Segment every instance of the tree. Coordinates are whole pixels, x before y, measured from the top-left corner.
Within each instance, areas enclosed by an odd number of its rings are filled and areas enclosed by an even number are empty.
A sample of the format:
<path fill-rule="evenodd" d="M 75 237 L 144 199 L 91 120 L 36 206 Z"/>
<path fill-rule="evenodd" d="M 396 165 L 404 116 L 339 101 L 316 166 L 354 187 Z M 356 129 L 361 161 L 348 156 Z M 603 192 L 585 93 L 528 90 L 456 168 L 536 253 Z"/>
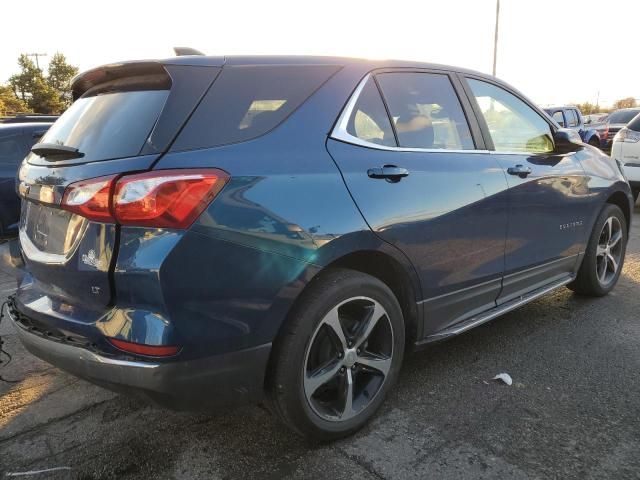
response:
<path fill-rule="evenodd" d="M 632 97 L 628 97 L 616 101 L 614 102 L 613 107 L 614 109 L 631 108 L 636 107 L 637 105 L 637 101 Z"/>
<path fill-rule="evenodd" d="M 36 67 L 35 63 L 25 54 L 21 54 L 18 59 L 18 64 L 21 70 L 20 73 L 15 74 L 10 77 L 9 82 L 17 96 L 24 101 L 28 101 L 32 94 L 34 87 L 34 85 L 38 78 L 43 78 L 42 71 Z"/>
<path fill-rule="evenodd" d="M 586 102 L 581 104 L 577 104 L 577 106 L 580 111 L 583 115 L 589 115 L 594 113 L 598 113 L 601 109 L 599 107 L 589 102 Z"/>
<path fill-rule="evenodd" d="M 10 86 L 4 86 L 0 85 L 0 116 L 2 116 L 19 113 L 29 113 L 31 110 L 24 101 L 18 98 L 13 90 Z"/>
<path fill-rule="evenodd" d="M 52 58 L 46 76 L 27 55 L 21 54 L 18 60 L 20 72 L 11 76 L 9 82 L 14 91 L 16 96 L 26 103 L 29 108 L 38 113 L 51 114 L 61 114 L 72 102 L 70 82 L 72 78 L 78 71 L 77 67 L 68 64 L 63 54 L 57 52 Z"/>
<path fill-rule="evenodd" d="M 50 87 L 57 91 L 59 95 L 62 105 L 66 108 L 72 103 L 71 84 L 71 80 L 78 72 L 78 68 L 67 63 L 65 56 L 62 53 L 56 52 L 53 56 L 49 64 L 47 81 Z"/>
<path fill-rule="evenodd" d="M 43 78 L 37 78 L 33 85 L 32 95 L 28 103 L 31 108 L 36 112 L 46 114 L 61 114 L 66 108 L 64 101 L 60 98 L 60 93 L 49 85 Z"/>

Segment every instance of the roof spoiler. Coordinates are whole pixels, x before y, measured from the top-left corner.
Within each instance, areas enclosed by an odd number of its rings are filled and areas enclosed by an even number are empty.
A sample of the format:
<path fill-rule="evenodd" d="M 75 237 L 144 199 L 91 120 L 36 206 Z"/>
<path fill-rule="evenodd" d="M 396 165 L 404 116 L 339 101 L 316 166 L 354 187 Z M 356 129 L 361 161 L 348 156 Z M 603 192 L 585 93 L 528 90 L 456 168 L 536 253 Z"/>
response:
<path fill-rule="evenodd" d="M 164 75 L 168 76 L 167 72 L 163 66 L 159 61 L 132 61 L 100 66 L 79 74 L 72 79 L 71 84 L 73 100 L 75 101 L 88 90 L 97 85 L 106 82 L 126 77 L 146 75 Z"/>
<path fill-rule="evenodd" d="M 202 52 L 198 50 L 188 47 L 174 47 L 174 51 L 177 57 L 178 56 L 189 56 L 194 55 L 202 56 L 206 55 Z"/>

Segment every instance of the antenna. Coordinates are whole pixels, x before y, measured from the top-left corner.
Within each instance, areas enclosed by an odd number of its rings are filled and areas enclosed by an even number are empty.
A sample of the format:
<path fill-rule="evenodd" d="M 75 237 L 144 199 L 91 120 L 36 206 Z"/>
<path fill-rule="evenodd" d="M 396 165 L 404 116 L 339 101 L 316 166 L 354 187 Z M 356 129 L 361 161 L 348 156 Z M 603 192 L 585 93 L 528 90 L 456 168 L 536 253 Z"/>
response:
<path fill-rule="evenodd" d="M 496 75 L 497 58 L 498 48 L 498 44 L 499 24 L 500 4 L 500 0 L 496 0 L 496 18 L 495 22 L 494 43 L 493 62 L 493 66 L 492 73 L 495 78 Z"/>
<path fill-rule="evenodd" d="M 178 56 L 186 56 L 195 55 L 202 56 L 205 54 L 200 51 L 189 47 L 174 47 L 174 51 L 177 57 Z"/>

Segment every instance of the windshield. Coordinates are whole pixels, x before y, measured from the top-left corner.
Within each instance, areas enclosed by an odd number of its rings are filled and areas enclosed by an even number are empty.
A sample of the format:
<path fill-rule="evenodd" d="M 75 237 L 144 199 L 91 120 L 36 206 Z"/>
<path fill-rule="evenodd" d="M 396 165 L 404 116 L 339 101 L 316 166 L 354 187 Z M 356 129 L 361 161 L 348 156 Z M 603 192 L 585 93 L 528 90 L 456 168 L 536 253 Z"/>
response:
<path fill-rule="evenodd" d="M 631 110 L 622 110 L 616 111 L 611 114 L 609 118 L 609 123 L 614 124 L 626 124 L 632 120 L 639 112 L 640 114 L 640 109 L 635 109 Z"/>
<path fill-rule="evenodd" d="M 149 135 L 168 97 L 169 90 L 142 90 L 138 91 L 109 92 L 80 98 L 63 114 L 39 142 L 61 145 L 76 148 L 83 154 L 82 161 L 86 162 L 127 157 L 138 155 Z"/>

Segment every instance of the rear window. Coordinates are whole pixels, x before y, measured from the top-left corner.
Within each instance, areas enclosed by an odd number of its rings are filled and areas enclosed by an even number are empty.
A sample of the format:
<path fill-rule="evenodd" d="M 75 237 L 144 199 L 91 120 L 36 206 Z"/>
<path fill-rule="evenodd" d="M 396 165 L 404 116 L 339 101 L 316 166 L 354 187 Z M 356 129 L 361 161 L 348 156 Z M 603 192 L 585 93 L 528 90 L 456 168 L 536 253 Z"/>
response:
<path fill-rule="evenodd" d="M 223 68 L 222 72 L 171 148 L 175 151 L 205 148 L 241 142 L 261 136 L 276 127 L 284 120 L 321 86 L 339 67 L 331 65 L 282 65 L 278 66 L 230 66 Z"/>
<path fill-rule="evenodd" d="M 90 91 L 74 102 L 72 106 L 61 116 L 39 142 L 50 143 L 74 147 L 84 154 L 81 160 L 85 162 L 120 158 L 138 155 L 146 141 L 161 112 L 169 94 L 168 86 L 164 85 L 159 90 L 158 85 L 135 83 L 114 85 L 101 85 Z"/>
<path fill-rule="evenodd" d="M 640 111 L 640 110 L 624 110 L 616 111 L 610 114 L 608 122 L 612 124 L 626 124 L 632 120 Z"/>
<path fill-rule="evenodd" d="M 635 131 L 640 131 L 640 114 L 637 115 L 637 116 L 633 118 L 633 120 L 627 125 L 627 129 L 628 128 Z"/>

